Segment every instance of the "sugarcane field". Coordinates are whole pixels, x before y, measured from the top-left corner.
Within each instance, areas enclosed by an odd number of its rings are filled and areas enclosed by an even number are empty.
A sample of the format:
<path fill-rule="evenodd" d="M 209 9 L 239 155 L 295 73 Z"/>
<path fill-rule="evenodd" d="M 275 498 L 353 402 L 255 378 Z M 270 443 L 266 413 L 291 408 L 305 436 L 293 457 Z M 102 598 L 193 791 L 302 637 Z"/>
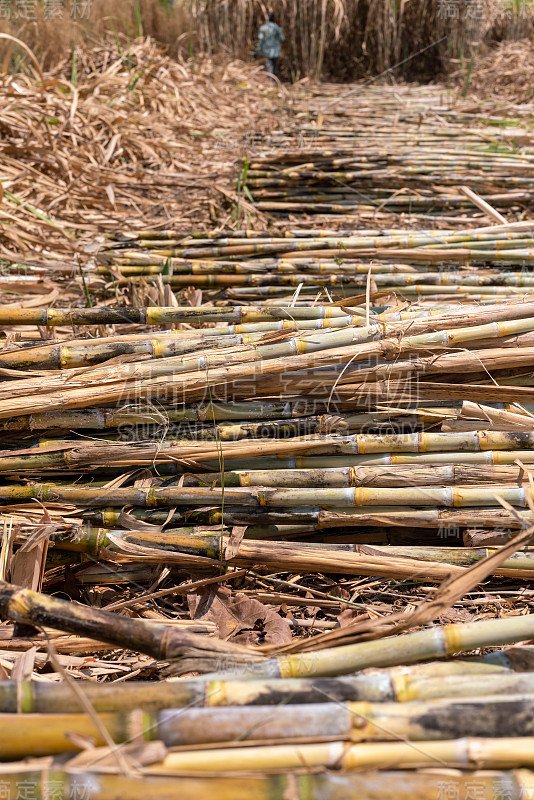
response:
<path fill-rule="evenodd" d="M 16 0 L 0 2 L 0 800 L 534 800 L 534 0 Z"/>

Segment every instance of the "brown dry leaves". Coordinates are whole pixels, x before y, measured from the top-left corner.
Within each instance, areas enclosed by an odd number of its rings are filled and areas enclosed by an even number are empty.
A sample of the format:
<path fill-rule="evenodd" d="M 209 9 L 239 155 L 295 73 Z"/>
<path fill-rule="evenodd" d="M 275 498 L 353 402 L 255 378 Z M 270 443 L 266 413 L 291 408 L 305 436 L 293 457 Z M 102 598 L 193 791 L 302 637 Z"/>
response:
<path fill-rule="evenodd" d="M 235 643 L 248 644 L 284 644 L 290 642 L 292 638 L 289 623 L 272 608 L 267 607 L 260 602 L 241 593 L 233 593 L 227 587 L 207 588 L 199 592 L 188 596 L 188 601 L 191 618 L 196 620 L 213 621 L 217 626 L 220 637 L 225 640 L 232 639 Z"/>
<path fill-rule="evenodd" d="M 467 83 L 469 94 L 492 101 L 508 100 L 514 103 L 530 103 L 534 98 L 534 85 L 532 81 L 532 75 L 534 68 L 534 52 L 531 40 L 526 39 L 519 41 L 503 41 L 497 46 L 486 50 L 486 55 L 477 57 L 467 82 L 467 66 L 457 71 L 451 77 L 462 91 Z"/>
<path fill-rule="evenodd" d="M 221 187 L 233 194 L 240 137 L 247 131 L 270 128 L 271 112 L 266 110 L 260 69 L 235 60 L 222 66 L 208 58 L 195 60 L 194 67 L 170 59 L 152 39 L 139 39 L 123 49 L 112 39 L 92 49 L 76 48 L 77 80 L 71 83 L 72 58 L 44 75 L 44 81 L 25 75 L 0 75 L 0 155 L 2 162 L 2 196 L 0 206 L 0 256 L 9 261 L 26 261 L 73 268 L 73 273 L 80 272 L 74 254 L 86 258 L 82 247 L 103 232 L 129 227 L 177 227 L 206 222 L 226 202 L 220 193 Z"/>

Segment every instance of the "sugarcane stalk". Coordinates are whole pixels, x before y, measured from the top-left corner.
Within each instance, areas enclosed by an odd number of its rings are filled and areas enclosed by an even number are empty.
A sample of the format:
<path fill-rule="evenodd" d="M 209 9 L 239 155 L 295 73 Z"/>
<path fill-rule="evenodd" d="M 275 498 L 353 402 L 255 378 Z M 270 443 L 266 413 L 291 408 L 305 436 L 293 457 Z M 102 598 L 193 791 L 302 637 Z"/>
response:
<path fill-rule="evenodd" d="M 255 307 L 238 306 L 230 309 L 213 307 L 164 308 L 160 307 L 132 308 L 30 309 L 18 309 L 6 308 L 0 309 L 0 325 L 40 325 L 46 327 L 65 325 L 137 324 L 156 325 L 185 322 L 229 322 L 234 324 L 289 319 L 323 319 L 347 316 L 347 311 L 331 306 L 300 307 L 259 309 Z"/>
<path fill-rule="evenodd" d="M 243 540 L 236 555 L 228 559 L 228 563 L 240 566 L 252 566 L 258 563 L 277 570 L 292 569 L 298 565 L 300 569 L 351 574 L 383 575 L 398 578 L 415 578 L 424 576 L 426 580 L 442 580 L 452 575 L 461 574 L 462 567 L 425 562 L 399 557 L 392 559 L 359 554 L 357 545 L 337 550 L 328 546 L 253 540 Z M 216 559 L 224 552 L 229 541 L 228 537 L 212 534 L 204 536 L 172 533 L 172 531 L 154 534 L 147 532 L 110 532 L 106 534 L 115 552 L 135 555 L 137 546 L 139 553 L 143 553 L 145 562 L 150 559 L 160 563 L 164 551 L 166 563 L 184 563 L 192 556 Z M 153 549 L 153 555 L 149 554 L 149 548 Z"/>
<path fill-rule="evenodd" d="M 88 507 L 105 504 L 111 506 L 133 505 L 148 508 L 179 505 L 195 506 L 220 505 L 223 499 L 226 505 L 265 507 L 299 507 L 316 505 L 322 508 L 361 507 L 396 505 L 443 507 L 499 507 L 498 496 L 512 505 L 527 508 L 530 500 L 534 499 L 534 489 L 530 487 L 525 477 L 521 486 L 502 483 L 479 486 L 448 486 L 436 488 L 432 486 L 372 488 L 358 486 L 354 487 L 312 488 L 242 487 L 182 487 L 142 489 L 130 488 L 113 489 L 56 487 L 43 484 L 28 486 L 0 487 L 0 500 L 26 500 L 32 498 L 53 502 L 65 502 Z"/>
<path fill-rule="evenodd" d="M 140 406 L 131 410 L 118 408 L 100 408 L 78 411 L 37 414 L 11 419 L 3 424 L 3 429 L 7 431 L 18 430 L 58 429 L 87 428 L 100 430 L 120 427 L 124 425 L 139 425 L 162 424 L 166 422 L 209 422 L 223 420 L 254 420 L 272 417 L 289 418 L 319 411 L 326 411 L 326 403 L 307 404 L 299 402 L 291 402 L 245 401 L 241 403 L 199 403 L 187 406 L 160 406 L 153 408 Z"/>
<path fill-rule="evenodd" d="M 138 651 L 159 659 L 164 659 L 172 653 L 176 653 L 182 648 L 198 647 L 202 648 L 206 646 L 205 636 L 181 631 L 161 623 L 123 617 L 116 614 L 69 602 L 11 585 L 5 582 L 0 582 L 0 618 L 29 623 L 36 626 L 47 626 L 67 632 L 85 636 L 121 647 Z M 245 658 L 250 656 L 248 649 L 213 639 L 211 646 L 227 653 L 240 651 Z"/>
<path fill-rule="evenodd" d="M 185 476 L 184 486 L 217 486 L 223 484 L 228 487 L 235 486 L 276 487 L 280 486 L 295 487 L 334 487 L 371 486 L 379 488 L 406 486 L 425 486 L 449 484 L 492 483 L 523 481 L 525 477 L 524 470 L 514 465 L 494 467 L 490 466 L 474 467 L 452 465 L 428 467 L 413 465 L 404 466 L 352 467 L 332 467 L 301 469 L 229 470 L 223 473 L 209 473 Z"/>
<path fill-rule="evenodd" d="M 394 671 L 373 675 L 361 675 L 333 678 L 317 678 L 246 681 L 235 680 L 215 681 L 197 678 L 166 681 L 155 683 L 136 681 L 116 685 L 85 683 L 81 687 L 96 712 L 120 712 L 138 709 L 146 711 L 193 706 L 204 707 L 325 703 L 334 701 L 339 703 L 360 701 L 375 702 L 408 702 L 444 698 L 519 695 L 534 695 L 534 673 L 509 674 L 495 666 L 465 662 L 433 663 L 433 671 L 439 672 L 439 667 L 456 669 L 453 674 L 443 674 L 432 678 L 432 669 L 426 674 L 410 674 Z M 64 714 L 84 712 L 83 708 L 68 685 L 30 681 L 0 681 L 0 701 L 3 713 L 43 714 L 58 713 Z"/>
<path fill-rule="evenodd" d="M 242 669 L 241 675 L 244 680 L 247 675 L 250 679 L 259 678 L 322 677 L 343 675 L 372 667 L 387 667 L 443 657 L 478 648 L 505 644 L 533 638 L 534 624 L 530 614 L 519 617 L 510 617 L 464 624 L 452 624 L 394 637 L 385 637 L 380 640 L 297 654 L 281 655 L 261 663 L 254 664 L 250 671 L 236 659 L 231 659 L 226 663 L 212 659 L 211 666 L 217 665 L 221 673 L 210 673 L 209 678 L 214 680 L 229 677 L 224 670 Z"/>
<path fill-rule="evenodd" d="M 304 763 L 310 768 L 323 768 L 333 770 L 344 770 L 387 769 L 394 764 L 397 768 L 408 769 L 419 767 L 463 768 L 506 769 L 534 766 L 532 751 L 534 737 L 516 737 L 497 740 L 486 738 L 465 738 L 439 742 L 429 741 L 422 742 L 416 747 L 407 742 L 360 743 L 347 746 L 345 742 L 334 743 L 267 746 L 255 746 L 241 750 L 239 757 L 239 769 L 243 771 L 298 769 Z M 160 768 L 186 773 L 206 772 L 211 770 L 225 772 L 233 769 L 233 750 L 221 748 L 204 752 L 185 751 L 167 755 Z M 159 770 L 156 765 L 151 771 Z"/>
<path fill-rule="evenodd" d="M 512 463 L 526 454 L 526 464 L 533 458 L 528 452 L 534 448 L 534 433 L 530 431 L 480 431 L 457 433 L 442 433 L 424 432 L 386 435 L 374 434 L 356 434 L 348 436 L 309 436 L 295 437 L 287 441 L 274 441 L 255 439 L 215 443 L 184 440 L 165 442 L 161 444 L 146 443 L 98 442 L 83 444 L 73 441 L 59 440 L 57 444 L 48 442 L 43 446 L 10 451 L 8 455 L 0 455 L 0 471 L 7 472 L 28 469 L 66 468 L 75 469 L 101 463 L 110 465 L 123 463 L 138 464 L 192 459 L 196 462 L 217 462 L 222 453 L 225 460 L 286 455 L 352 455 L 352 464 L 409 463 L 440 463 L 440 453 L 461 450 L 466 451 L 459 462 L 468 463 Z M 488 456 L 485 451 L 509 451 Z M 386 454 L 380 457 L 369 458 L 376 454 Z"/>
<path fill-rule="evenodd" d="M 359 773 L 314 773 L 302 775 L 283 772 L 277 775 L 255 774 L 245 777 L 223 777 L 214 773 L 212 777 L 158 775 L 156 770 L 147 771 L 141 778 L 111 774 L 94 764 L 88 769 L 51 769 L 48 765 L 42 767 L 37 763 L 30 768 L 24 764 L 11 767 L 2 774 L 3 785 L 10 796 L 15 796 L 21 785 L 28 784 L 44 794 L 51 784 L 55 791 L 60 790 L 62 798 L 67 798 L 75 792 L 90 790 L 94 800 L 114 800 L 118 797 L 127 797 L 131 800 L 145 800 L 148 791 L 155 800 L 170 800 L 179 789 L 181 800 L 194 800 L 214 794 L 221 800 L 234 800 L 253 796 L 260 800 L 270 800 L 291 790 L 295 800 L 366 800 L 375 793 L 385 800 L 409 800 L 416 796 L 428 800 L 437 796 L 443 784 L 450 776 L 450 772 L 442 771 L 422 773 L 386 770 L 382 771 L 369 770 Z M 527 770 L 492 772 L 486 770 L 454 774 L 454 787 L 464 796 L 474 781 L 484 796 L 492 797 L 504 794 L 510 800 L 523 800 L 531 790 L 533 779 L 532 773 Z M 234 756 L 241 755 L 241 749 Z"/>
<path fill-rule="evenodd" d="M 519 695 L 502 698 L 491 698 L 490 706 L 485 698 L 402 703 L 383 703 L 355 702 L 267 706 L 259 705 L 254 706 L 165 709 L 156 711 L 104 713 L 98 716 L 117 743 L 139 739 L 147 741 L 161 740 L 166 747 L 180 747 L 200 744 L 252 739 L 256 741 L 313 738 L 341 739 L 360 742 L 369 741 L 379 742 L 403 739 L 413 742 L 455 739 L 461 735 L 481 737 L 483 733 L 494 738 L 527 737 L 527 746 L 532 727 L 529 717 L 534 709 L 534 696 Z M 25 714 L 1 714 L 0 755 L 4 758 L 14 759 L 28 753 L 37 756 L 51 755 L 78 749 L 67 733 L 92 737 L 100 747 L 103 741 L 96 725 L 87 714 L 66 714 L 50 713 L 45 715 Z M 526 767 L 534 764 L 532 746 L 521 748 L 528 756 L 514 752 L 515 764 Z M 41 736 L 39 726 L 46 722 L 46 740 Z"/>
<path fill-rule="evenodd" d="M 423 560 L 438 561 L 465 566 L 473 564 L 496 552 L 496 548 L 466 547 L 460 548 L 439 547 L 411 547 L 399 548 L 394 546 L 383 549 L 379 546 L 375 546 L 372 548 L 377 554 L 383 552 L 410 558 L 411 557 Z M 500 568 L 513 571 L 514 569 L 527 570 L 534 559 L 534 548 L 526 547 L 520 551 L 514 554 L 501 563 Z"/>

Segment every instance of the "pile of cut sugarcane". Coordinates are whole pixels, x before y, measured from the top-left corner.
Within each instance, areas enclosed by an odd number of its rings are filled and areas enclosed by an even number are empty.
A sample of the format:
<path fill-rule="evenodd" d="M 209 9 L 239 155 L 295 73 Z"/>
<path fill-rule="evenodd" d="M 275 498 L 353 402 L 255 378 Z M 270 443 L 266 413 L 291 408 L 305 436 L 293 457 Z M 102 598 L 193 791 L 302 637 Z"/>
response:
<path fill-rule="evenodd" d="M 367 527 L 385 544 L 403 543 L 413 529 L 479 528 L 520 527 L 530 514 L 529 464 L 534 463 L 534 303 L 526 299 L 494 305 L 435 308 L 432 312 L 383 310 L 363 306 L 223 307 L 31 309 L 0 309 L 3 325 L 38 326 L 52 332 L 67 326 L 107 326 L 137 328 L 146 325 L 146 331 L 89 338 L 52 339 L 50 343 L 13 344 L 0 353 L 0 366 L 6 378 L 0 386 L 0 421 L 5 446 L 0 452 L 1 500 L 15 506 L 22 532 L 24 514 L 41 513 L 34 501 L 72 504 L 82 521 L 75 548 L 95 550 L 91 525 L 118 527 L 124 506 L 133 508 L 129 518 L 166 526 L 187 524 L 254 526 L 253 538 L 290 539 L 336 527 L 365 544 Z M 115 480 L 124 470 L 152 469 L 152 479 L 140 488 L 126 485 L 94 486 L 95 477 Z M 315 543 L 308 557 L 319 561 L 324 550 L 338 561 L 358 562 L 349 540 L 336 548 Z M 223 551 L 226 542 L 217 535 L 212 543 L 183 541 L 182 550 L 204 556 Z M 272 541 L 263 543 L 262 560 L 280 557 L 280 546 Z M 518 508 L 514 516 L 502 507 L 501 499 Z M 66 547 L 73 528 L 68 524 L 63 535 Z M 140 538 L 158 541 L 158 535 L 148 531 Z M 389 559 L 379 559 L 390 575 Z M 100 547 L 110 544 L 101 531 Z M 441 578 L 447 571 L 435 565 Z"/>
<path fill-rule="evenodd" d="M 211 303 L 223 299 L 238 303 L 272 302 L 277 305 L 290 304 L 296 295 L 302 301 L 343 299 L 366 293 L 382 299 L 392 293 L 412 303 L 494 303 L 530 294 L 534 285 L 534 234 L 528 218 L 534 195 L 531 190 L 534 162 L 528 125 L 530 106 L 514 110 L 513 121 L 482 104 L 453 104 L 445 91 L 409 87 L 361 86 L 341 94 L 338 86 L 323 86 L 317 97 L 293 98 L 295 129 L 273 132 L 268 148 L 254 152 L 240 175 L 238 193 L 279 223 L 263 230 L 192 231 L 188 237 L 177 229 L 117 233 L 102 244 L 93 269 L 88 270 L 87 284 L 97 297 L 124 291 L 133 304 L 148 304 L 156 285 L 164 296 L 193 288 Z M 433 228 L 413 231 L 413 225 Z M 319 227 L 324 219 L 330 227 Z"/>
<path fill-rule="evenodd" d="M 425 306 L 446 303 L 489 303 L 502 302 L 532 294 L 534 289 L 534 231 L 531 222 L 504 223 L 456 231 L 433 230 L 423 231 L 369 229 L 361 231 L 312 230 L 296 229 L 277 231 L 198 234 L 181 238 L 178 232 L 141 232 L 105 244 L 99 255 L 100 264 L 89 276 L 89 286 L 96 294 L 119 288 L 140 292 L 154 284 L 164 285 L 177 293 L 191 286 L 205 293 L 206 298 L 216 302 L 222 297 L 237 302 L 292 303 L 294 297 L 309 302 L 334 296 L 338 300 L 369 294 L 378 301 L 394 294 L 399 298 Z"/>
<path fill-rule="evenodd" d="M 322 150 L 281 151 L 264 159 L 266 176 L 248 170 L 248 186 L 257 201 L 268 190 L 277 208 L 309 198 L 308 181 L 322 197 L 300 210 L 328 217 L 331 181 L 371 182 L 372 209 L 387 200 L 428 198 L 427 187 L 452 184 L 449 159 L 474 188 L 475 211 L 456 229 L 410 230 L 406 225 L 390 228 L 280 226 L 258 231 L 127 231 L 108 236 L 80 278 L 58 277 L 68 297 L 86 297 L 85 307 L 59 302 L 0 305 L 5 344 L 0 353 L 0 620 L 0 798 L 118 798 L 250 798 L 425 800 L 524 800 L 534 795 L 534 595 L 529 585 L 534 569 L 534 221 L 506 221 L 496 209 L 528 201 L 528 187 L 498 204 L 494 196 L 519 182 L 527 187 L 531 156 L 491 149 L 479 128 L 459 137 L 467 113 L 434 107 L 441 122 L 418 121 L 425 93 L 413 89 L 395 138 L 390 135 L 397 95 L 369 89 L 335 110 L 346 129 L 327 125 L 331 91 L 318 97 L 314 135 Z M 366 118 L 375 125 L 352 142 L 347 131 Z M 464 203 L 438 193 L 454 214 Z M 394 144 L 385 156 L 380 138 Z"/>
<path fill-rule="evenodd" d="M 393 781 L 392 768 L 404 769 L 410 791 L 436 791 L 438 773 L 410 772 L 417 767 L 459 768 L 454 785 L 467 786 L 468 770 L 481 766 L 498 771 L 474 777 L 490 786 L 511 786 L 518 800 L 531 778 L 505 770 L 532 767 L 533 672 L 529 647 L 482 657 L 483 649 L 534 639 L 534 616 L 485 614 L 471 623 L 426 627 L 485 579 L 524 584 L 534 572 L 534 551 L 530 547 L 534 452 L 534 303 L 527 298 L 495 304 L 382 309 L 364 302 L 335 305 L 0 309 L 0 322 L 21 336 L 1 351 L 0 418 L 4 443 L 0 458 L 4 564 L 0 615 L 18 626 L 4 626 L 4 645 L 13 653 L 32 645 L 46 652 L 48 637 L 59 654 L 138 651 L 158 677 L 198 674 L 161 683 L 94 684 L 0 681 L 4 717 L 0 756 L 5 759 L 56 757 L 90 747 L 53 771 L 65 794 L 76 780 L 98 781 L 97 798 L 132 792 L 141 774 L 164 797 L 170 773 L 233 773 L 216 781 L 217 791 L 276 793 L 289 783 L 323 798 L 341 785 L 344 798 L 367 792 L 370 780 Z M 264 627 L 256 645 L 237 644 L 203 625 L 217 616 L 186 620 L 164 610 L 135 618 L 120 613 L 173 595 L 186 596 L 210 589 L 209 603 L 259 603 L 246 625 Z M 295 595 L 287 578 L 301 573 L 338 576 L 334 582 L 394 581 L 429 589 L 445 582 L 433 600 L 421 593 L 414 610 L 369 617 L 364 603 L 297 584 L 304 596 Z M 321 635 L 298 637 L 299 618 L 264 613 L 271 599 L 361 609 L 348 627 L 320 626 Z M 117 585 L 129 590 L 107 610 L 48 596 L 65 586 L 66 574 L 80 593 Z M 48 781 L 49 766 L 14 766 L 7 782 Z M 28 336 L 36 326 L 50 337 L 40 343 Z M 471 657 L 436 663 L 432 659 L 468 653 Z M 432 661 L 407 674 L 404 664 Z M 379 779 L 368 770 L 386 770 Z"/>
<path fill-rule="evenodd" d="M 509 211 L 528 208 L 532 202 L 532 173 L 534 166 L 528 118 L 532 106 L 515 107 L 512 119 L 488 104 L 455 105 L 443 90 L 433 91 L 426 87 L 360 86 L 344 92 L 334 85 L 321 87 L 321 94 L 311 106 L 305 95 L 294 109 L 300 126 L 298 140 L 291 131 L 277 133 L 275 147 L 253 154 L 246 175 L 246 187 L 260 210 L 276 215 L 313 215 L 331 219 L 356 218 L 375 219 L 384 213 L 406 214 L 412 219 L 437 219 L 455 223 L 474 205 Z"/>

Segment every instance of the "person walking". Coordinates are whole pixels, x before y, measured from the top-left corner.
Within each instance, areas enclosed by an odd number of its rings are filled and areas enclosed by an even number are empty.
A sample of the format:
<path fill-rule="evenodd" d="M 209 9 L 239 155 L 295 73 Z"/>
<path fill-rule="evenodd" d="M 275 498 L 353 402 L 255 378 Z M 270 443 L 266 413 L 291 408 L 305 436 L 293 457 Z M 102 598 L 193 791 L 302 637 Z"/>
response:
<path fill-rule="evenodd" d="M 255 59 L 261 54 L 265 59 L 265 71 L 274 78 L 278 73 L 278 67 L 281 48 L 281 44 L 285 41 L 285 37 L 281 29 L 275 21 L 275 17 L 273 13 L 269 13 L 267 22 L 260 26 L 258 33 L 258 39 L 255 51 Z"/>

